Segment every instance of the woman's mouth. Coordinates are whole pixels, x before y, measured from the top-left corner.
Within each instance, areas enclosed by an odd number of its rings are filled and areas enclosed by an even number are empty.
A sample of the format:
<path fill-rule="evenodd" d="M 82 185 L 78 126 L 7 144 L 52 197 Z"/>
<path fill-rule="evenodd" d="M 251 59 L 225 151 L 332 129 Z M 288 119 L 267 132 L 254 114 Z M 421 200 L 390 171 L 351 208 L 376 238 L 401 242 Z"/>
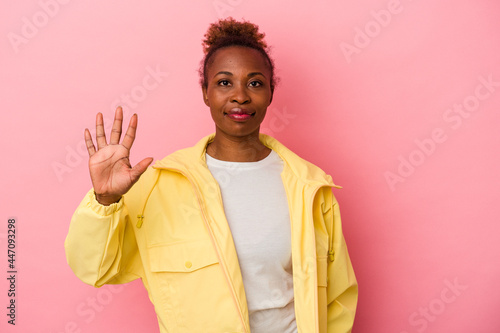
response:
<path fill-rule="evenodd" d="M 245 121 L 249 119 L 256 114 L 251 112 L 247 110 L 239 108 L 234 108 L 229 111 L 230 112 L 225 112 L 224 115 L 235 121 Z"/>

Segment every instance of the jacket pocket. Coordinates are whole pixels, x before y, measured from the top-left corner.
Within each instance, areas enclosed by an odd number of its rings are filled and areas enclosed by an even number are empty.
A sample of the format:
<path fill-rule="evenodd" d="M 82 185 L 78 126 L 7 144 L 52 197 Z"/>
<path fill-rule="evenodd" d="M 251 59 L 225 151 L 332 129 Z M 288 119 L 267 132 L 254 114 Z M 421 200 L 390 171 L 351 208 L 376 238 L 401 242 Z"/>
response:
<path fill-rule="evenodd" d="M 150 293 L 163 331 L 180 333 L 189 332 L 239 332 L 239 322 L 233 299 L 228 288 L 227 283 L 219 263 L 218 257 L 210 239 L 200 239 L 181 242 L 160 244 L 148 248 L 150 271 Z"/>
<path fill-rule="evenodd" d="M 150 268 L 152 272 L 192 272 L 205 267 L 218 263 L 218 259 L 210 240 L 195 240 L 193 241 L 183 242 L 171 244 L 165 244 L 154 246 L 149 249 Z"/>

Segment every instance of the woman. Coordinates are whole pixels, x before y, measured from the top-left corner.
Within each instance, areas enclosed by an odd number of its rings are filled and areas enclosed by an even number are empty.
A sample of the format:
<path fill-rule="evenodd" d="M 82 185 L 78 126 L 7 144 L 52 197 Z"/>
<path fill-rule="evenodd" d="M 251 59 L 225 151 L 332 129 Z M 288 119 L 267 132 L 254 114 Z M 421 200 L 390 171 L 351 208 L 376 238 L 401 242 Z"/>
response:
<path fill-rule="evenodd" d="M 205 55 L 200 72 L 203 97 L 215 123 L 215 133 L 202 139 L 193 147 L 177 151 L 148 168 L 153 159 L 148 157 L 132 168 L 129 162 L 129 152 L 136 134 L 137 115 L 133 115 L 121 145 L 122 109 L 117 108 L 109 145 L 106 140 L 102 116 L 98 113 L 96 123 L 96 149 L 88 129 L 84 132 L 90 158 L 89 165 L 93 186 L 74 214 L 65 244 L 69 264 L 80 280 L 97 287 L 107 283 L 125 283 L 141 277 L 155 308 L 162 332 L 351 332 L 357 300 L 357 285 L 342 233 L 337 202 L 330 191 L 334 185 L 330 177 L 317 167 L 300 158 L 273 138 L 259 133 L 260 125 L 272 100 L 276 80 L 272 61 L 262 35 L 255 24 L 227 19 L 211 25 L 204 39 Z"/>

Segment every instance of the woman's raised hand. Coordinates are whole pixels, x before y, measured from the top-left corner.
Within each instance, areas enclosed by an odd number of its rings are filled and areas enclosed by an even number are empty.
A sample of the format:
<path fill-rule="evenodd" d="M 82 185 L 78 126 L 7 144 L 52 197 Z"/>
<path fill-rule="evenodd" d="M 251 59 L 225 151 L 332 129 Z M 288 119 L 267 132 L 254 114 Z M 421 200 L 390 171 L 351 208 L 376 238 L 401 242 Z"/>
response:
<path fill-rule="evenodd" d="M 97 201 L 105 206 L 119 201 L 122 195 L 126 193 L 145 171 L 152 162 L 154 158 L 146 158 L 141 161 L 132 168 L 129 160 L 130 150 L 135 138 L 137 126 L 137 116 L 135 113 L 131 118 L 126 132 L 121 144 L 120 139 L 122 132 L 123 112 L 120 106 L 116 110 L 109 143 L 109 145 L 106 140 L 102 113 L 98 113 L 96 119 L 96 135 L 97 151 L 94 145 L 89 129 L 85 129 L 85 140 L 89 156 L 89 168 L 91 178 Z"/>

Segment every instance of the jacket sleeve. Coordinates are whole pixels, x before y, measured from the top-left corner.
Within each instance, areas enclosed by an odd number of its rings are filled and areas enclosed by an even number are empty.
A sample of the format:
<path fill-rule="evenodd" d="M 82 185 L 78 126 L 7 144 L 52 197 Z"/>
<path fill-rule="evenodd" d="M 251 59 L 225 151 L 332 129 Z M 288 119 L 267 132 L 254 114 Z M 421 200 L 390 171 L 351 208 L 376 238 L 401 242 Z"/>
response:
<path fill-rule="evenodd" d="M 343 236 L 338 203 L 332 193 L 328 190 L 327 197 L 327 202 L 331 202 L 330 209 L 326 212 L 325 221 L 329 230 L 329 234 L 331 234 L 329 256 L 327 270 L 327 333 L 346 333 L 351 332 L 354 320 L 357 305 L 358 291 L 358 285 L 349 256 L 345 240 Z"/>
<path fill-rule="evenodd" d="M 101 205 L 96 199 L 92 188 L 87 194 L 78 207 L 72 217 L 65 243 L 67 262 L 77 277 L 84 282 L 95 287 L 100 287 L 106 283 L 113 284 L 129 282 L 139 277 L 139 273 L 142 267 L 137 249 L 137 245 L 126 205 L 124 203 L 126 198 L 122 197 L 119 202 L 108 206 Z"/>

